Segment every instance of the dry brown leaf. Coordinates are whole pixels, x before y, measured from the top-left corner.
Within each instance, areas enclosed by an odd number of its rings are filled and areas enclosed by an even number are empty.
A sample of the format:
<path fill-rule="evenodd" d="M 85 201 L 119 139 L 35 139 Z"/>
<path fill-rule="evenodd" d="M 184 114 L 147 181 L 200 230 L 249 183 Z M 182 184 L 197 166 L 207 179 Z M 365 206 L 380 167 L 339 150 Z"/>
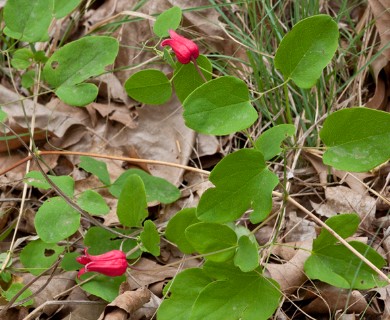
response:
<path fill-rule="evenodd" d="M 62 320 L 96 320 L 100 315 L 103 311 L 107 303 L 103 301 L 97 300 L 103 302 L 100 304 L 96 304 L 94 299 L 100 299 L 91 295 L 88 297 L 87 293 L 82 289 L 76 285 L 72 290 L 66 300 L 71 301 L 86 301 L 90 300 L 92 304 L 84 304 L 76 303 L 68 305 L 64 305 L 59 314 L 58 318 Z"/>
<path fill-rule="evenodd" d="M 310 303 L 302 308 L 306 312 L 310 314 L 332 314 L 339 310 L 341 310 L 348 314 L 351 313 L 366 314 L 371 316 L 378 315 L 368 304 L 363 294 L 356 290 L 349 290 L 337 288 L 323 283 L 319 283 L 314 290 L 318 292 L 318 296 Z"/>
<path fill-rule="evenodd" d="M 307 259 L 310 255 L 310 251 L 312 246 L 312 242 L 310 240 L 305 242 L 301 243 L 300 249 L 296 250 L 296 254 L 288 261 L 286 263 L 280 264 L 271 263 L 267 264 L 266 269 L 274 280 L 275 280 L 280 284 L 280 288 L 282 292 L 287 293 L 291 293 L 295 292 L 297 288 L 301 287 L 307 279 L 307 277 L 304 272 L 304 264 Z"/>
<path fill-rule="evenodd" d="M 382 319 L 390 319 L 390 285 L 386 286 L 385 287 L 372 289 L 371 291 L 375 292 L 379 294 L 378 299 L 382 300 L 384 303 L 384 309 L 382 317 Z"/>
<path fill-rule="evenodd" d="M 118 296 L 114 301 L 107 305 L 104 311 L 101 315 L 98 320 L 126 320 L 133 313 L 140 308 L 150 300 L 151 296 L 151 292 L 147 288 L 143 287 L 133 291 L 126 291 Z"/>
<path fill-rule="evenodd" d="M 354 212 L 358 214 L 361 220 L 361 226 L 368 230 L 372 228 L 372 222 L 375 218 L 376 206 L 376 200 L 370 196 L 361 194 L 347 187 L 341 186 L 334 187 L 328 187 L 325 191 L 326 201 L 322 204 L 311 203 L 316 212 L 321 215 L 326 217 L 330 217 L 340 213 L 352 213 Z"/>
<path fill-rule="evenodd" d="M 313 222 L 303 218 L 297 216 L 297 213 L 294 211 L 290 211 L 287 219 L 285 229 L 286 227 L 286 234 L 284 238 L 286 242 L 303 242 L 307 240 L 312 240 L 317 237 L 316 230 L 316 224 Z"/>
<path fill-rule="evenodd" d="M 374 15 L 375 21 L 375 25 L 378 31 L 381 41 L 380 49 L 387 45 L 390 41 L 390 10 L 389 12 L 390 4 L 390 0 L 368 0 L 368 2 Z M 390 60 L 390 46 L 382 53 L 388 58 L 386 59 Z"/>
<path fill-rule="evenodd" d="M 58 275 L 56 275 L 50 280 L 45 289 L 38 293 L 34 298 L 34 302 L 33 306 L 36 308 L 43 304 L 47 301 L 53 299 L 53 297 L 72 287 L 75 283 L 75 280 L 77 272 L 65 272 Z M 49 279 L 49 275 L 43 276 L 36 281 L 29 287 L 32 292 L 37 292 L 42 286 L 46 285 L 46 283 Z M 61 305 L 48 305 L 44 307 L 43 312 L 48 315 L 50 315 L 56 311 Z M 35 276 L 31 274 L 25 274 L 22 280 L 26 283 L 28 282 L 33 278 L 35 278 Z"/>
<path fill-rule="evenodd" d="M 390 41 L 390 0 L 369 0 L 368 2 L 374 16 L 376 29 L 378 31 L 381 42 L 378 51 L 387 46 L 387 47 L 377 59 L 372 63 L 373 75 L 376 85 L 374 96 L 367 102 L 366 107 L 390 111 L 390 49 L 389 45 Z"/>
<path fill-rule="evenodd" d="M 176 268 L 172 267 L 165 267 L 156 263 L 156 262 L 145 258 L 141 258 L 134 266 L 134 267 L 130 272 L 130 276 L 128 280 L 131 290 L 138 289 L 136 288 L 147 286 L 153 283 L 159 282 L 168 279 L 173 278 L 176 274 L 178 272 Z"/>
<path fill-rule="evenodd" d="M 386 111 L 390 111 L 390 63 L 386 56 L 382 55 L 371 64 L 373 76 L 376 85 L 374 94 L 366 104 L 366 107 L 374 109 L 378 109 Z"/>

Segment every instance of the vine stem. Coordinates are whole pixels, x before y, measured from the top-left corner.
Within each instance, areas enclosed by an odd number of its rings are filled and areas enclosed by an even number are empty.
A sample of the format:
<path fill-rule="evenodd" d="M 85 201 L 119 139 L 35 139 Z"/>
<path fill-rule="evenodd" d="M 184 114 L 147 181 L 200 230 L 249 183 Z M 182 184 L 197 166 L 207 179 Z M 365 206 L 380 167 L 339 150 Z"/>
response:
<path fill-rule="evenodd" d="M 284 198 L 289 202 L 296 207 L 301 210 L 309 216 L 319 225 L 325 229 L 335 237 L 336 239 L 369 267 L 385 280 L 390 285 L 390 280 L 384 272 L 383 272 L 359 252 L 354 248 L 343 238 L 330 227 L 326 224 L 320 219 L 307 209 L 295 200 L 289 196 L 285 197 L 285 195 L 281 193 L 273 191 L 272 194 L 277 197 Z"/>
<path fill-rule="evenodd" d="M 206 83 L 208 82 L 200 68 L 198 64 L 197 63 L 196 59 L 193 57 L 191 57 L 191 61 L 192 61 L 197 71 L 201 77 L 204 82 Z"/>

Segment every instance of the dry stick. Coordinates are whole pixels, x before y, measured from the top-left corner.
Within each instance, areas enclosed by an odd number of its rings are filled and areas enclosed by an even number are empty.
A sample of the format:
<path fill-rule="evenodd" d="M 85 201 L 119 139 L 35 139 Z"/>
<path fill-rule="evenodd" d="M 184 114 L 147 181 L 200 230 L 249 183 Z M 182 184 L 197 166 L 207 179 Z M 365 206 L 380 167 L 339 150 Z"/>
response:
<path fill-rule="evenodd" d="M 203 174 L 208 176 L 211 172 L 204 170 L 180 164 L 162 161 L 157 160 L 141 159 L 127 157 L 106 155 L 104 154 L 99 154 L 86 152 L 68 151 L 37 151 L 36 154 L 37 156 L 52 155 L 70 155 L 89 156 L 95 158 L 100 158 L 127 162 L 134 163 L 141 163 L 155 165 L 160 165 L 165 166 L 174 167 L 198 173 Z M 1 171 L 0 172 L 0 176 L 10 171 L 28 161 L 34 157 L 30 155 L 25 158 L 21 160 L 9 167 Z"/>
<path fill-rule="evenodd" d="M 22 191 L 22 195 L 19 214 L 17 220 L 14 232 L 11 241 L 10 248 L 8 252 L 5 260 L 2 265 L 0 269 L 0 274 L 6 269 L 7 265 L 11 258 L 12 253 L 13 253 L 16 240 L 17 232 L 19 228 L 23 214 L 28 187 L 28 183 L 24 183 Z M 28 150 L 31 150 L 34 145 L 35 117 L 36 116 L 35 111 L 38 102 L 38 98 L 37 94 L 39 90 L 39 85 L 34 84 L 34 91 L 33 108 L 30 129 L 30 138 Z M 26 175 L 30 171 L 31 159 L 27 161 L 26 170 L 25 169 Z M 40 78 L 40 70 L 37 65 L 38 72 L 37 73 L 37 83 L 39 84 Z M 15 84 L 12 77 L 11 78 L 15 88 Z M 22 105 L 23 111 L 24 109 L 23 103 Z M 25 115 L 25 110 L 24 113 Z"/>
<path fill-rule="evenodd" d="M 36 155 L 71 155 L 88 156 L 96 158 L 101 158 L 128 162 L 135 163 L 143 163 L 147 164 L 160 165 L 174 167 L 203 174 L 208 175 L 211 173 L 208 171 L 184 165 L 168 162 L 156 160 L 142 159 L 132 158 L 128 157 L 114 156 L 92 153 L 85 152 L 69 151 L 38 151 Z"/>
<path fill-rule="evenodd" d="M 320 219 L 295 200 L 287 195 L 286 200 L 301 210 L 309 216 L 318 224 L 324 228 L 329 232 L 343 245 L 368 266 L 380 276 L 390 284 L 390 280 L 384 272 L 383 272 L 365 257 L 354 248 L 343 238 L 330 227 L 326 224 Z M 272 194 L 278 197 L 283 197 L 285 196 L 281 193 L 273 191 Z"/>

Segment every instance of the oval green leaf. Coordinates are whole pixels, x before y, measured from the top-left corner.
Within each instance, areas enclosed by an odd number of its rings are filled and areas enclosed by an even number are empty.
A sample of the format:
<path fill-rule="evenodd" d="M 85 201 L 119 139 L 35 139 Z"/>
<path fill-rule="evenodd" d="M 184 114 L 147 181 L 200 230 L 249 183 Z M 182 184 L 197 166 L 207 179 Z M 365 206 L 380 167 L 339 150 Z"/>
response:
<path fill-rule="evenodd" d="M 64 247 L 61 247 L 53 243 L 46 243 L 39 239 L 34 241 L 29 242 L 23 249 L 20 255 L 20 259 L 24 267 L 27 268 L 30 273 L 34 275 L 38 275 L 52 266 L 57 259 L 60 254 L 64 251 Z"/>
<path fill-rule="evenodd" d="M 164 73 L 158 70 L 149 69 L 140 71 L 132 75 L 125 83 L 125 89 L 128 95 L 132 98 L 143 103 L 148 104 L 162 104 L 168 101 L 172 94 L 172 89 L 170 81 Z"/>
<path fill-rule="evenodd" d="M 184 118 L 187 126 L 201 133 L 213 135 L 225 135 L 245 129 L 252 125 L 258 119 L 258 113 L 252 106 L 249 100 L 249 92 L 245 83 L 240 79 L 230 76 L 224 76 L 219 78 L 212 80 L 200 86 L 187 97 L 183 104 L 184 110 Z"/>
<path fill-rule="evenodd" d="M 54 197 L 45 201 L 36 214 L 34 222 L 37 233 L 44 242 L 53 243 L 63 240 L 72 235 L 76 232 L 80 225 L 80 214 L 66 203 L 65 200 L 59 197 Z"/>
<path fill-rule="evenodd" d="M 104 215 L 109 213 L 110 209 L 104 199 L 100 194 L 93 190 L 87 190 L 82 193 L 79 196 L 77 200 L 77 204 L 84 210 L 88 212 L 93 215 Z"/>
<path fill-rule="evenodd" d="M 260 151 L 263 155 L 265 160 L 267 161 L 280 154 L 282 150 L 280 146 L 283 141 L 288 137 L 294 135 L 295 131 L 295 126 L 290 124 L 282 124 L 277 126 L 276 126 L 269 129 L 260 135 L 260 137 L 256 140 L 255 145 L 256 149 Z"/>
<path fill-rule="evenodd" d="M 126 180 L 122 189 L 118 200 L 117 213 L 119 220 L 124 226 L 131 227 L 142 227 L 142 222 L 148 215 L 147 204 L 146 199 L 145 188 L 142 179 L 137 175 L 132 174 Z"/>
<path fill-rule="evenodd" d="M 104 185 L 111 185 L 109 173 L 108 172 L 107 165 L 105 162 L 97 160 L 93 158 L 85 156 L 80 156 L 80 162 L 78 166 L 84 170 L 95 175 Z"/>
<path fill-rule="evenodd" d="M 272 191 L 279 181 L 276 175 L 267 168 L 264 158 L 261 152 L 253 149 L 242 149 L 227 156 L 217 164 L 211 173 L 209 179 L 216 187 L 208 189 L 201 197 L 197 210 L 198 219 L 204 221 L 221 223 L 234 221 L 240 217 L 245 211 L 251 207 L 254 209 L 250 216 L 251 223 L 257 223 L 265 219 L 271 210 L 272 206 Z"/>
<path fill-rule="evenodd" d="M 92 294 L 105 300 L 111 302 L 118 297 L 119 293 L 119 288 L 122 283 L 126 281 L 126 276 L 111 277 L 103 275 L 98 275 L 86 283 L 81 285 L 81 288 L 87 292 Z M 81 276 L 81 280 L 85 280 L 92 275 L 92 273 L 86 273 L 85 275 Z"/>
<path fill-rule="evenodd" d="M 103 36 L 89 36 L 69 43 L 64 46 L 54 53 L 47 61 L 43 70 L 43 78 L 52 86 L 58 90 L 61 96 L 60 98 L 67 99 L 68 102 L 79 106 L 91 102 L 96 97 L 97 89 L 93 84 L 86 84 L 82 86 L 76 86 L 91 77 L 99 75 L 106 72 L 105 67 L 113 63 L 117 55 L 119 48 L 119 43 L 115 38 Z M 72 92 L 78 95 L 77 97 L 71 97 Z M 86 97 L 78 96 L 81 94 L 86 94 Z M 93 98 L 92 93 L 96 93 Z"/>
<path fill-rule="evenodd" d="M 331 60 L 338 46 L 339 33 L 337 24 L 329 15 L 317 15 L 302 20 L 295 25 L 290 32 L 288 32 L 282 40 L 276 53 L 274 61 L 275 67 L 281 71 L 286 80 L 291 79 L 301 88 L 309 88 L 313 86 L 321 75 L 322 71 Z"/>
<path fill-rule="evenodd" d="M 176 66 L 174 73 L 173 81 L 175 92 L 180 101 L 183 103 L 187 96 L 193 92 L 198 87 L 205 83 L 192 62 L 186 64 L 182 64 L 177 61 Z M 196 60 L 199 67 L 206 80 L 211 80 L 212 76 L 212 65 L 210 61 L 205 56 L 201 55 Z"/>
<path fill-rule="evenodd" d="M 121 250 L 127 252 L 131 250 L 137 246 L 136 240 L 132 239 L 122 239 L 116 235 L 100 227 L 93 226 L 95 227 L 90 227 L 85 235 L 84 243 L 88 248 L 88 252 L 93 255 L 98 255 L 113 250 Z M 127 259 L 135 259 L 140 256 L 142 252 L 138 250 L 130 255 Z M 114 229 L 118 232 L 125 234 L 130 234 L 135 230 L 127 229 L 128 230 L 120 229 Z"/>
<path fill-rule="evenodd" d="M 11 64 L 14 68 L 21 70 L 23 70 L 29 67 L 33 62 L 34 55 L 32 51 L 31 50 L 26 48 L 21 48 L 23 49 L 16 50 L 12 57 Z"/>
<path fill-rule="evenodd" d="M 81 0 L 54 0 L 54 8 L 53 12 L 56 19 L 59 19 L 64 17 L 70 13 L 80 4 Z"/>
<path fill-rule="evenodd" d="M 221 252 L 205 256 L 206 259 L 213 261 L 225 261 L 233 257 L 236 245 L 237 245 L 237 237 L 235 232 L 230 227 L 221 224 L 201 222 L 189 226 L 185 231 L 185 236 L 195 250 L 201 254 L 208 254 L 223 250 L 223 252 Z"/>
<path fill-rule="evenodd" d="M 64 85 L 59 87 L 56 91 L 57 96 L 64 102 L 69 105 L 74 106 L 80 106 L 78 107 L 84 106 L 94 101 L 98 94 L 98 89 L 96 85 L 89 83 L 81 83 L 76 85 L 68 86 Z"/>
<path fill-rule="evenodd" d="M 32 42 L 46 41 L 48 38 L 48 29 L 52 20 L 53 0 L 7 0 L 4 9 L 4 19 L 6 26 L 4 30 L 4 33 L 12 38 L 27 42 Z"/>
<path fill-rule="evenodd" d="M 160 237 L 156 227 L 154 223 L 150 220 L 146 220 L 144 223 L 144 230 L 141 232 L 140 237 L 142 244 L 147 252 L 148 252 L 155 256 L 159 256 L 160 254 Z"/>
<path fill-rule="evenodd" d="M 259 261 L 258 246 L 256 242 L 252 240 L 249 236 L 241 236 L 238 241 L 238 247 L 236 253 L 234 257 L 234 264 L 238 267 L 244 272 L 248 272 L 254 270 L 259 267 Z"/>
<path fill-rule="evenodd" d="M 365 108 L 359 107 L 357 108 L 343 109 L 332 114 L 327 118 L 321 131 L 320 136 L 327 148 L 323 158 L 324 163 L 332 166 L 340 170 L 359 172 L 368 171 L 390 159 L 390 114 L 386 112 Z"/>
<path fill-rule="evenodd" d="M 56 176 L 48 175 L 49 179 L 66 195 L 72 198 L 74 193 L 74 187 L 75 183 L 72 177 L 68 176 Z M 45 178 L 41 172 L 37 171 L 31 171 L 25 175 L 24 182 L 27 184 L 34 187 L 43 189 L 48 190 L 52 188 Z"/>
<path fill-rule="evenodd" d="M 161 38 L 169 36 L 168 32 L 170 29 L 175 30 L 179 27 L 182 17 L 182 11 L 179 7 L 175 6 L 165 11 L 158 16 L 153 27 L 153 30 L 156 35 Z"/>
<path fill-rule="evenodd" d="M 151 202 L 156 201 L 166 204 L 171 203 L 175 201 L 180 197 L 180 193 L 179 189 L 165 179 L 153 176 L 140 169 L 130 169 L 121 174 L 121 176 L 109 187 L 109 192 L 113 195 L 118 198 L 120 194 L 126 180 L 130 175 L 138 175 L 142 180 L 144 184 L 147 197 L 147 202 Z"/>
<path fill-rule="evenodd" d="M 183 253 L 190 254 L 196 251 L 191 244 L 187 239 L 185 235 L 185 231 L 187 227 L 196 223 L 200 222 L 196 216 L 196 208 L 185 208 L 174 215 L 169 221 L 167 227 L 165 231 L 165 237 L 169 240 L 176 244 Z"/>

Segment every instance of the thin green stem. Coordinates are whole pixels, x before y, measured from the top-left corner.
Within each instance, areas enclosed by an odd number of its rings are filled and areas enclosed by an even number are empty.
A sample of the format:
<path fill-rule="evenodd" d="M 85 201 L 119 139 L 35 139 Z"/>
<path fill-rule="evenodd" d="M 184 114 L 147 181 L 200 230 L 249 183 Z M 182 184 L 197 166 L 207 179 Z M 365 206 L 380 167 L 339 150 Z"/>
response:
<path fill-rule="evenodd" d="M 291 112 L 289 101 L 289 98 L 287 82 L 284 82 L 283 89 L 284 89 L 285 101 L 285 105 L 286 109 L 285 110 L 287 121 L 288 124 L 293 124 Z"/>
<path fill-rule="evenodd" d="M 192 61 L 197 71 L 205 83 L 208 82 L 203 73 L 199 67 L 195 58 L 191 57 L 191 61 Z"/>

